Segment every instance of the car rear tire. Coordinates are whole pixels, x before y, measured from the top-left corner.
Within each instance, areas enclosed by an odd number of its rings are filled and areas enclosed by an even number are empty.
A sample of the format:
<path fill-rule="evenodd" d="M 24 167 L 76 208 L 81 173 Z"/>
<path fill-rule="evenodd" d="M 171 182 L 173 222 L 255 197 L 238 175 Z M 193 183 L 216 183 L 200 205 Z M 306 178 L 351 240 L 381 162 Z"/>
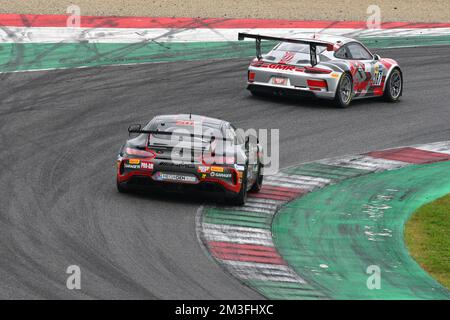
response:
<path fill-rule="evenodd" d="M 117 189 L 119 193 L 127 193 L 128 191 L 128 187 L 126 186 L 126 182 L 120 183 L 118 180 L 117 182 Z"/>
<path fill-rule="evenodd" d="M 346 73 L 344 73 L 341 77 L 336 91 L 335 100 L 335 105 L 338 107 L 343 108 L 347 108 L 350 104 L 352 100 L 353 96 L 353 80 L 350 74 Z"/>
<path fill-rule="evenodd" d="M 237 194 L 233 197 L 230 200 L 230 204 L 236 206 L 241 206 L 245 205 L 247 198 L 247 169 L 246 169 L 243 174 L 241 188 L 238 194 Z"/>
<path fill-rule="evenodd" d="M 263 179 L 262 170 L 262 166 L 260 163 L 258 166 L 258 172 L 257 174 L 258 176 L 252 187 L 250 191 L 256 193 L 260 191 L 262 187 Z"/>
<path fill-rule="evenodd" d="M 395 68 L 390 75 L 386 83 L 384 95 L 384 99 L 389 102 L 398 102 L 402 94 L 403 88 L 403 77 L 401 71 L 397 68 Z"/>

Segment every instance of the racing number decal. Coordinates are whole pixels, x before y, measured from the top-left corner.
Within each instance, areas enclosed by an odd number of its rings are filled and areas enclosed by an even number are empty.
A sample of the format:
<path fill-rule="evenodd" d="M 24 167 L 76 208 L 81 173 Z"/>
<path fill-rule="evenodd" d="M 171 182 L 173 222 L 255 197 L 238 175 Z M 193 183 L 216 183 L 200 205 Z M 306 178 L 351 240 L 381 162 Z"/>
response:
<path fill-rule="evenodd" d="M 382 82 L 383 76 L 383 65 L 381 64 L 375 64 L 374 69 L 372 80 L 372 86 L 380 86 Z"/>

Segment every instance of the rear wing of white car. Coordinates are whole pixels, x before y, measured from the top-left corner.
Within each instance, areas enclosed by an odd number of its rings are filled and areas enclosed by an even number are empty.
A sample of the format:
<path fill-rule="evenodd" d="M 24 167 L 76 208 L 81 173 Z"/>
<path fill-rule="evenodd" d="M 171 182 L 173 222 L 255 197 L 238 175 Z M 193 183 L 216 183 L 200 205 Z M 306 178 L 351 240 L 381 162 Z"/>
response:
<path fill-rule="evenodd" d="M 262 57 L 261 48 L 261 40 L 277 41 L 282 42 L 294 43 L 303 44 L 309 45 L 310 49 L 310 62 L 313 67 L 318 64 L 317 57 L 317 46 L 323 46 L 327 47 L 327 50 L 332 51 L 333 49 L 333 44 L 328 42 L 312 39 L 295 39 L 278 37 L 268 36 L 254 34 L 242 33 L 238 33 L 238 40 L 241 41 L 246 38 L 255 39 L 256 41 L 256 55 L 259 61 Z"/>

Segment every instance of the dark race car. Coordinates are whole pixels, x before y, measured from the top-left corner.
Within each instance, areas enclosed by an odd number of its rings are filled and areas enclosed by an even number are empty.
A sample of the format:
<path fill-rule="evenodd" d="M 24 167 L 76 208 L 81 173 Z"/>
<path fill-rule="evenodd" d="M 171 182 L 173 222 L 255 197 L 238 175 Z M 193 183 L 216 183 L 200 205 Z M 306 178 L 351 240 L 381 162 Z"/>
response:
<path fill-rule="evenodd" d="M 403 94 L 403 73 L 398 63 L 394 60 L 372 54 L 361 42 L 347 37 L 321 34 L 305 35 L 300 38 L 283 38 L 243 33 L 239 33 L 239 40 L 250 38 L 256 40 L 257 56 L 251 63 L 248 69 L 248 84 L 247 89 L 254 95 L 265 93 L 280 95 L 290 95 L 320 98 L 334 100 L 336 105 L 340 107 L 348 107 L 353 99 L 381 97 L 390 102 L 397 102 Z M 267 54 L 261 54 L 261 40 L 268 40 L 280 42 Z"/>
<path fill-rule="evenodd" d="M 228 203 L 235 205 L 241 205 L 245 204 L 248 191 L 258 192 L 261 188 L 263 179 L 262 170 L 262 149 L 255 137 L 245 135 L 242 130 L 237 130 L 228 122 L 217 119 L 195 115 L 181 115 L 164 115 L 155 117 L 143 128 L 139 125 L 131 125 L 128 129 L 130 135 L 138 135 L 126 142 L 120 150 L 117 161 L 117 187 L 119 192 L 125 192 L 136 186 L 154 186 L 178 191 L 188 189 L 195 189 L 207 191 L 219 191 L 223 192 Z"/>

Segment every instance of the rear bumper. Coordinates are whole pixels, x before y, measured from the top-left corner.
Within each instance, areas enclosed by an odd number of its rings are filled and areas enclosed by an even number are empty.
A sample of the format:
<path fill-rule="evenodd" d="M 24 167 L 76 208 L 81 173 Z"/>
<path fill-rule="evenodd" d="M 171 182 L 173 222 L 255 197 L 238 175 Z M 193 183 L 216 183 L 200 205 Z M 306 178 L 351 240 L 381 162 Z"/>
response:
<path fill-rule="evenodd" d="M 271 94 L 275 95 L 286 96 L 312 98 L 316 98 L 327 99 L 331 100 L 335 98 L 335 92 L 325 91 L 320 92 L 311 90 L 308 88 L 301 88 L 290 86 L 279 86 L 271 84 L 264 83 L 248 82 L 247 90 L 253 92 Z"/>
<path fill-rule="evenodd" d="M 203 181 L 196 184 L 185 184 L 165 182 L 161 182 L 155 181 L 152 177 L 143 175 L 135 174 L 119 183 L 123 186 L 133 189 L 139 189 L 143 190 L 148 189 L 155 189 L 162 190 L 168 192 L 194 192 L 217 193 L 223 194 L 227 196 L 232 196 L 237 194 L 238 192 L 228 189 L 225 184 L 209 181 Z"/>
<path fill-rule="evenodd" d="M 306 72 L 304 68 L 285 65 L 267 64 L 262 63 L 262 66 L 249 66 L 248 71 L 248 89 L 252 91 L 263 91 L 269 93 L 283 93 L 300 96 L 311 97 L 316 97 L 324 99 L 334 99 L 337 87 L 341 76 L 341 72 L 318 73 Z M 279 81 L 284 79 L 285 84 Z"/>
<path fill-rule="evenodd" d="M 130 160 L 138 161 L 135 159 L 131 159 L 125 158 L 118 161 L 117 174 L 117 182 L 122 185 L 133 187 L 155 187 L 173 191 L 182 190 L 222 191 L 235 194 L 239 192 L 241 187 L 241 172 L 237 170 L 232 166 L 210 166 L 187 164 L 186 167 L 182 166 L 174 166 L 168 165 L 166 161 L 164 166 L 157 160 L 151 166 L 146 165 L 145 170 L 137 164 L 131 169 L 126 167 Z M 174 181 L 161 181 L 158 177 L 160 173 L 172 175 L 184 175 L 195 176 L 197 181 L 193 183 Z M 150 163 L 147 159 L 145 163 Z"/>

